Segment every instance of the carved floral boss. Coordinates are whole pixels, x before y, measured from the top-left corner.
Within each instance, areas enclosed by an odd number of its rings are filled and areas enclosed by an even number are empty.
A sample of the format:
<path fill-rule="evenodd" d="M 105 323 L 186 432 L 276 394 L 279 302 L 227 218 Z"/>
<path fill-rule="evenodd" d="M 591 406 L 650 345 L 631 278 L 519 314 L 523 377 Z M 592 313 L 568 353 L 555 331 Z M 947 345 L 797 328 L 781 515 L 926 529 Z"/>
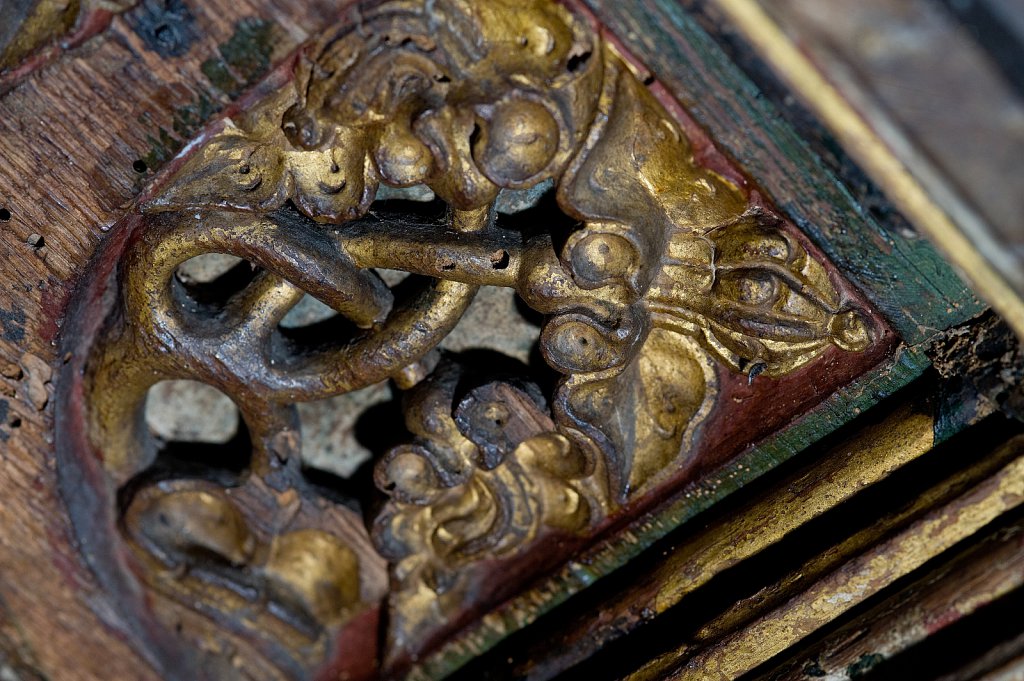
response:
<path fill-rule="evenodd" d="M 716 408 L 723 376 L 731 371 L 764 381 L 795 372 L 827 352 L 861 353 L 877 336 L 877 321 L 832 277 L 808 243 L 759 199 L 685 118 L 671 116 L 610 43 L 560 5 L 537 0 L 394 0 L 363 10 L 359 21 L 337 28 L 300 54 L 292 81 L 221 125 L 195 149 L 165 187 L 144 201 L 122 244 L 108 287 L 108 309 L 84 371 L 85 433 L 98 457 L 127 551 L 123 564 L 180 624 L 183 610 L 196 611 L 254 646 L 285 675 L 358 653 L 337 649 L 338 631 L 385 594 L 364 557 L 373 555 L 353 511 L 312 494 L 302 475 L 295 403 L 326 398 L 390 379 L 403 390 L 409 443 L 389 450 L 376 465 L 375 481 L 388 498 L 370 524 L 373 546 L 389 563 L 387 658 L 396 664 L 430 645 L 465 613 L 508 593 L 483 586 L 503 562 L 520 562 L 547 537 L 589 537 L 633 502 L 677 480 L 699 449 L 699 430 Z M 149 387 L 168 378 L 202 380 L 229 395 L 240 408 L 254 450 L 247 473 L 227 482 L 158 466 L 158 449 L 140 417 Z M 563 376 L 548 396 L 528 376 L 481 376 L 436 348 L 458 323 L 480 286 L 508 286 L 545 319 L 538 346 L 547 364 Z M 199 297 L 174 276 L 180 263 L 210 251 L 231 254 L 251 262 L 248 279 L 222 300 Z M 548 187 L 576 227 L 566 235 L 549 228 L 509 229 L 494 208 L 501 195 Z M 447 223 L 377 220 L 367 213 L 382 188 L 424 186 L 449 206 Z M 282 337 L 277 323 L 308 293 L 349 321 L 352 330 L 308 341 Z M 417 274 L 393 289 L 376 272 L 381 268 Z"/>

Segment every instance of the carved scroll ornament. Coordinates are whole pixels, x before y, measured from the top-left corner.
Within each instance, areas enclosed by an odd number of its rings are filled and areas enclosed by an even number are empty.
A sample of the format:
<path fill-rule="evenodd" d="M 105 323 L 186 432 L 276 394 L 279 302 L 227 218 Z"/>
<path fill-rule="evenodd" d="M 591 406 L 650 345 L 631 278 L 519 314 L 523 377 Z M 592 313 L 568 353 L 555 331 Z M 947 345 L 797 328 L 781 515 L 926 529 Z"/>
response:
<path fill-rule="evenodd" d="M 819 255 L 726 165 L 713 170 L 699 158 L 687 132 L 588 22 L 545 0 L 391 0 L 369 9 L 301 52 L 292 81 L 226 121 L 198 145 L 165 187 L 147 199 L 119 257 L 110 311 L 86 365 L 84 399 L 88 438 L 122 506 L 121 526 L 136 575 L 162 598 L 206 613 L 243 637 L 274 639 L 272 662 L 285 675 L 349 653 L 331 650 L 332 635 L 385 592 L 361 575 L 360 556 L 374 553 L 351 527 L 353 512 L 311 492 L 298 463 L 301 444 L 294 404 L 344 393 L 390 379 L 404 391 L 405 426 L 413 437 L 378 460 L 374 481 L 387 498 L 370 523 L 373 547 L 390 564 L 388 659 L 407 660 L 456 625 L 461 614 L 508 594 L 493 582 L 493 565 L 521 559 L 558 536 L 583 540 L 671 477 L 694 456 L 701 426 L 716 407 L 723 371 L 767 378 L 794 373 L 832 348 L 857 354 L 873 343 L 873 322 L 828 273 Z M 251 439 L 252 458 L 245 476 L 220 482 L 155 468 L 159 448 L 140 417 L 149 387 L 166 379 L 192 379 L 215 386 L 238 404 Z M 550 394 L 531 376 L 483 376 L 437 346 L 455 328 L 480 286 L 508 287 L 545 319 L 538 344 L 545 363 L 563 376 Z M 248 277 L 230 295 L 212 302 L 190 291 L 174 274 L 187 259 L 216 251 L 248 260 Z M 385 188 L 424 187 L 449 206 L 446 224 L 382 219 L 371 208 Z M 495 207 L 505 195 L 534 197 L 548 187 L 576 227 L 563 234 L 545 224 L 509 229 Z M 302 340 L 282 337 L 278 322 L 308 293 L 349 321 L 348 331 Z M 390 287 L 377 272 L 385 269 L 418 274 Z"/>

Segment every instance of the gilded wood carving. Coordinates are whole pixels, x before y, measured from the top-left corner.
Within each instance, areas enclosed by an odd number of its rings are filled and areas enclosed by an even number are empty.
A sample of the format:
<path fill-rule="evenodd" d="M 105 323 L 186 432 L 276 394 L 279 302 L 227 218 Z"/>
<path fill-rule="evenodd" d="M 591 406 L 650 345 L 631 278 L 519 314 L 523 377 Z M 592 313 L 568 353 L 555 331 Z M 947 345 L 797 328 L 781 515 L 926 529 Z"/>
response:
<path fill-rule="evenodd" d="M 81 432 L 69 438 L 100 492 L 93 498 L 121 530 L 114 547 L 110 580 L 153 595 L 163 627 L 211 621 L 254 650 L 284 678 L 326 668 L 361 676 L 373 674 L 373 652 L 353 651 L 354 641 L 375 640 L 376 606 L 387 601 L 386 666 L 398 670 L 469 618 L 680 480 L 681 471 L 697 470 L 706 424 L 721 402 L 725 383 L 773 380 L 813 367 L 824 355 L 862 354 L 885 334 L 880 323 L 809 245 L 689 123 L 650 92 L 631 63 L 584 18 L 545 0 L 394 0 L 369 7 L 298 54 L 290 75 L 192 144 L 166 184 L 146 195 L 118 233 L 92 298 L 109 312 L 89 331 L 95 338 L 70 420 L 80 419 Z M 303 477 L 296 404 L 349 392 L 389 379 L 402 390 L 408 442 L 388 450 L 376 464 L 374 479 L 384 498 L 364 533 L 357 513 L 315 492 Z M 148 390 L 159 381 L 190 378 L 216 387 L 239 405 L 253 452 L 244 474 L 214 478 L 167 466 L 142 416 Z M 455 328 L 481 286 L 508 287 L 544 318 L 538 347 L 547 365 L 562 376 L 550 392 L 531 373 L 487 375 L 437 346 Z M 209 253 L 229 253 L 250 263 L 229 295 L 211 298 L 186 286 L 174 273 L 190 258 Z M 374 200 L 410 187 L 449 206 L 445 224 L 378 218 Z M 278 323 L 307 293 L 329 306 L 346 322 L 311 340 L 282 336 Z M 532 205 L 546 191 L 575 226 L 562 231 L 556 219 L 524 229 L 507 227 L 497 205 L 513 195 Z M 212 644 L 228 675 L 247 665 Z M 382 269 L 411 273 L 401 284 L 386 285 Z M 391 587 L 369 575 L 387 560 Z M 173 649 L 162 634 L 153 634 L 153 649 Z M 99 523 L 78 521 L 85 538 Z M 516 565 L 525 571 L 502 585 Z"/>

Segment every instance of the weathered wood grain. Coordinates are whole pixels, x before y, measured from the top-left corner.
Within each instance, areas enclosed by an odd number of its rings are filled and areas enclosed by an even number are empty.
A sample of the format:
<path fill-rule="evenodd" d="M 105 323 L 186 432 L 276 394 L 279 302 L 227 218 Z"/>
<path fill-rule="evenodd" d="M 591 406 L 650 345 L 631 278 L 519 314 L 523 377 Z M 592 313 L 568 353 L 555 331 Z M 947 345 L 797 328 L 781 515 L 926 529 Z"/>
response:
<path fill-rule="evenodd" d="M 337 2 L 218 1 L 188 4 L 189 28 L 174 57 L 152 46 L 152 25 L 145 22 L 164 3 L 148 3 L 115 20 L 107 31 L 33 73 L 0 99 L 0 459 L 4 468 L 0 486 L 0 584 L 7 629 L 18 632 L 17 648 L 22 660 L 44 677 L 66 679 L 152 679 L 152 671 L 124 640 L 110 614 L 94 607 L 96 588 L 76 549 L 63 505 L 57 495 L 52 440 L 53 406 L 42 401 L 54 392 L 43 367 L 58 367 L 53 341 L 59 327 L 62 306 L 75 279 L 111 224 L 117 220 L 158 164 L 175 152 L 215 110 L 232 101 L 221 86 L 255 77 L 341 11 Z M 245 28 L 266 27 L 267 40 L 230 42 L 233 34 Z M 234 79 L 217 78 L 218 69 Z"/>

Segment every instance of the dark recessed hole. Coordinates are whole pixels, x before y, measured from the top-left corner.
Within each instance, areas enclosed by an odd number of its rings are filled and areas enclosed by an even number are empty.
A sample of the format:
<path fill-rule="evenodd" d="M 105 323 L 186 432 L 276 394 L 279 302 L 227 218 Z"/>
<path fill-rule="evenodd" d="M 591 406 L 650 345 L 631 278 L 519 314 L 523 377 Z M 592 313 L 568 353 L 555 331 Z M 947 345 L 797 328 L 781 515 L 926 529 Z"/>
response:
<path fill-rule="evenodd" d="M 353 436 L 359 445 L 369 451 L 376 460 L 391 448 L 408 442 L 414 436 L 406 429 L 401 395 L 394 394 L 391 398 L 368 407 L 357 417 L 353 427 Z M 371 460 L 367 465 L 373 465 Z"/>
<path fill-rule="evenodd" d="M 439 74 L 434 76 L 435 81 L 439 83 L 451 83 L 451 78 L 444 74 Z"/>
<path fill-rule="evenodd" d="M 483 132 L 483 131 L 478 121 L 474 125 L 469 141 L 470 149 L 474 149 L 476 146 Z"/>
<path fill-rule="evenodd" d="M 0 208 L 0 221 L 6 222 L 11 220 L 12 216 L 11 212 L 6 208 Z"/>
<path fill-rule="evenodd" d="M 462 368 L 463 373 L 455 393 L 455 403 L 461 401 L 471 390 L 484 384 L 499 381 L 511 382 L 514 386 L 529 390 L 524 384 L 524 377 L 529 377 L 528 384 L 534 382 L 529 369 L 523 362 L 503 353 L 485 348 L 475 348 L 454 354 Z M 541 393 L 536 393 L 537 400 L 543 400 Z M 501 418 L 502 414 L 494 414 L 493 417 Z M 486 420 L 494 420 L 491 416 Z"/>
<path fill-rule="evenodd" d="M 141 173 L 145 173 L 148 169 L 147 164 L 142 159 L 138 159 L 133 162 L 132 167 L 135 172 Z"/>
<path fill-rule="evenodd" d="M 123 514 L 139 490 L 161 481 L 189 479 L 210 481 L 225 487 L 234 487 L 242 482 L 250 462 L 253 446 L 249 431 L 243 424 L 231 441 L 221 444 L 202 442 L 170 442 L 162 443 L 156 459 L 150 467 L 128 482 L 118 492 L 118 506 Z"/>
<path fill-rule="evenodd" d="M 364 504 L 369 504 L 373 488 L 372 477 L 372 469 L 364 466 L 359 475 L 354 475 L 354 479 L 345 478 L 317 468 L 303 467 L 302 472 L 304 480 L 314 493 L 337 504 L 343 505 L 356 512 L 361 514 Z"/>
<path fill-rule="evenodd" d="M 456 263 L 452 262 L 446 262 L 441 265 L 441 269 L 444 271 L 453 271 L 456 267 Z"/>
<path fill-rule="evenodd" d="M 754 379 L 767 369 L 767 365 L 762 362 L 757 362 L 753 364 L 748 372 L 748 385 L 753 383 Z"/>
<path fill-rule="evenodd" d="M 582 69 L 590 59 L 592 55 L 592 51 L 588 51 L 581 54 L 572 56 L 568 59 L 567 66 L 568 71 L 575 73 Z"/>
<path fill-rule="evenodd" d="M 350 229 L 362 225 L 369 226 L 381 223 L 385 223 L 399 229 L 426 230 L 441 228 L 447 225 L 449 209 L 446 203 L 437 198 L 429 188 L 421 185 L 398 189 L 381 185 L 376 198 L 367 214 L 363 217 L 348 224 Z"/>
<path fill-rule="evenodd" d="M 19 428 L 22 424 L 22 419 L 16 417 L 11 420 L 9 424 L 11 429 L 15 429 Z"/>
<path fill-rule="evenodd" d="M 527 323 L 539 328 L 545 323 L 545 317 L 543 314 L 532 308 L 520 297 L 516 294 L 514 301 L 516 311 Z"/>
<path fill-rule="evenodd" d="M 497 219 L 498 226 L 503 229 L 513 230 L 521 233 L 526 239 L 542 231 L 551 235 L 556 253 L 560 252 L 571 234 L 580 227 L 580 222 L 563 212 L 557 201 L 557 192 L 553 186 L 534 200 L 531 206 L 510 214 L 499 213 Z"/>
<path fill-rule="evenodd" d="M 193 381 L 175 381 L 158 382 L 147 394 L 145 409 L 146 426 L 158 449 L 156 460 L 150 467 L 128 482 L 118 493 L 119 508 L 124 512 L 138 490 L 162 480 L 177 479 L 199 479 L 211 481 L 223 486 L 238 485 L 249 465 L 253 449 L 250 433 L 233 400 L 211 386 Z"/>
<path fill-rule="evenodd" d="M 510 261 L 510 257 L 507 251 L 503 250 L 497 250 L 489 257 L 493 268 L 499 270 L 507 269 Z"/>
<path fill-rule="evenodd" d="M 188 260 L 177 267 L 175 278 L 175 295 L 181 303 L 193 306 L 208 307 L 219 309 L 227 305 L 232 297 L 240 293 L 252 283 L 260 273 L 260 269 L 249 262 L 231 255 L 216 253 L 207 253 Z"/>
<path fill-rule="evenodd" d="M 653 74 L 649 74 L 644 77 L 642 82 L 646 86 L 650 86 L 655 82 L 655 78 Z"/>
<path fill-rule="evenodd" d="M 325 318 L 311 318 L 307 320 L 297 317 L 289 318 L 289 324 L 298 324 L 294 326 L 278 326 L 277 332 L 272 336 L 270 352 L 275 361 L 282 362 L 284 366 L 289 366 L 291 362 L 302 362 L 309 354 L 336 348 L 339 343 L 351 341 L 360 337 L 363 332 L 344 316 L 339 314 L 332 314 Z"/>
<path fill-rule="evenodd" d="M 369 410 L 394 400 L 396 396 L 389 383 L 384 382 L 325 400 L 297 404 L 302 440 L 302 465 L 304 469 L 321 471 L 332 475 L 340 480 L 351 481 L 363 466 L 373 461 L 376 452 L 364 446 L 356 436 L 356 424 L 361 416 Z"/>
<path fill-rule="evenodd" d="M 166 47 L 168 46 L 172 46 L 176 43 L 174 32 L 167 24 L 157 26 L 154 30 L 154 37 L 160 44 Z"/>

